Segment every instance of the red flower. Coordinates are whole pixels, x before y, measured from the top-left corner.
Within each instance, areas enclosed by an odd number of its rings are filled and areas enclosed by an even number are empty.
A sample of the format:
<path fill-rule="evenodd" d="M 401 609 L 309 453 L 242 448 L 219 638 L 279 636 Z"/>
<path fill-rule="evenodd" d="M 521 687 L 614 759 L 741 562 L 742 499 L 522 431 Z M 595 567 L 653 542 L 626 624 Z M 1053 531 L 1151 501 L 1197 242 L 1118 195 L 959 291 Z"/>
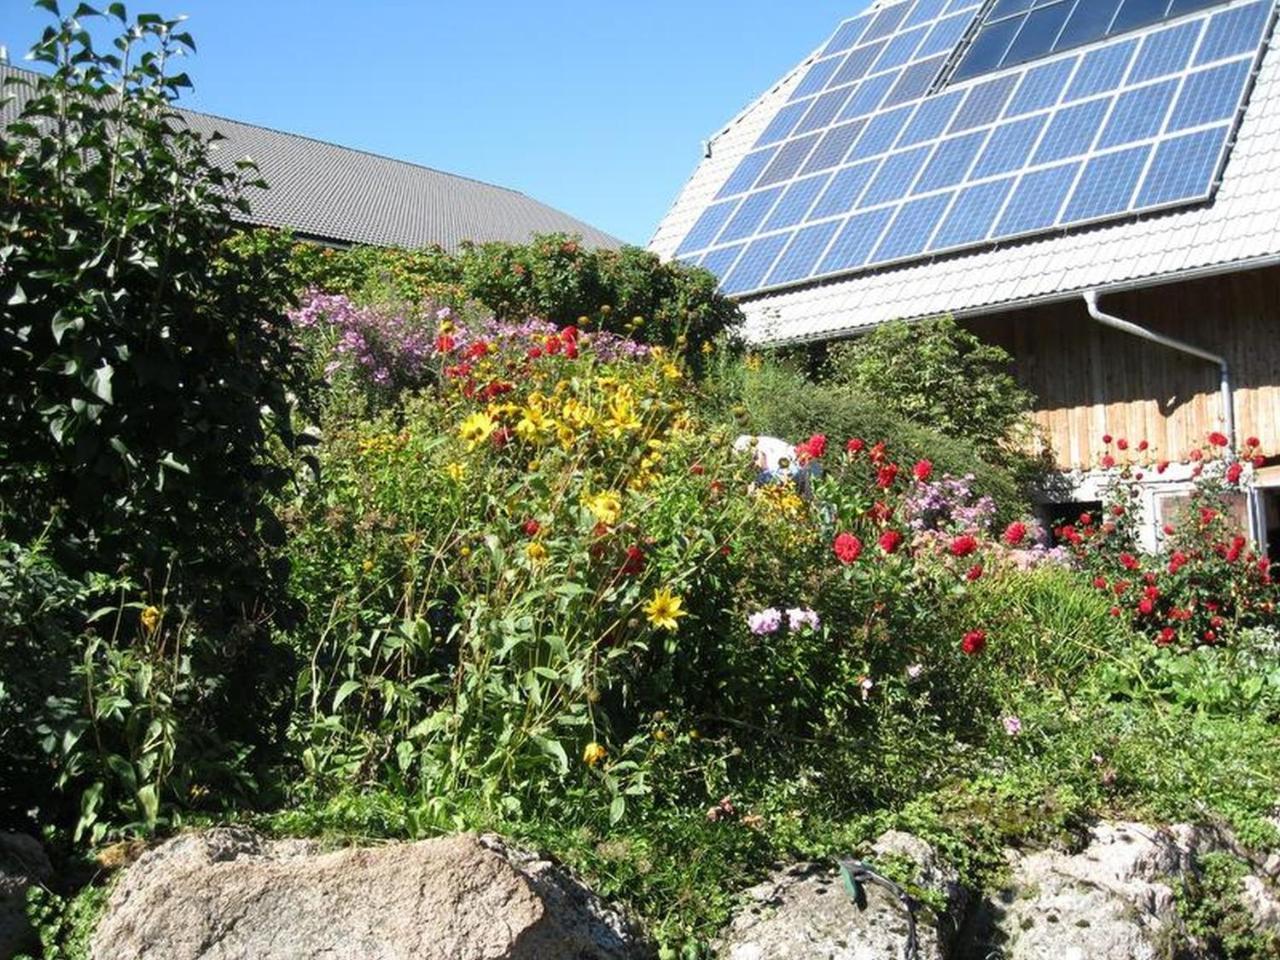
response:
<path fill-rule="evenodd" d="M 975 537 L 968 534 L 964 534 L 953 539 L 949 548 L 952 555 L 956 557 L 966 557 L 975 553 L 978 549 L 978 543 Z"/>
<path fill-rule="evenodd" d="M 500 450 L 506 447 L 510 442 L 512 438 L 512 434 L 509 428 L 503 426 L 496 429 L 491 437 L 491 441 L 494 448 Z"/>
<path fill-rule="evenodd" d="M 847 452 L 851 454 L 857 454 L 864 450 L 866 445 L 864 440 L 857 438 L 853 438 L 847 441 L 846 448 Z"/>
<path fill-rule="evenodd" d="M 438 353 L 450 353 L 455 349 L 456 341 L 453 336 L 447 334 L 443 334 L 437 337 L 435 346 Z"/>
<path fill-rule="evenodd" d="M 984 574 L 984 567 L 980 564 L 976 564 L 970 568 L 965 575 L 968 582 L 975 582 L 981 579 Z"/>
<path fill-rule="evenodd" d="M 1171 627 L 1165 627 L 1160 633 L 1157 643 L 1160 646 L 1165 647 L 1174 643 L 1177 638 L 1177 631 Z"/>
<path fill-rule="evenodd" d="M 1108 582 L 1104 577 L 1096 577 L 1093 582 L 1093 584 L 1096 589 L 1104 591 L 1110 588 Z"/>
<path fill-rule="evenodd" d="M 532 537 L 537 536 L 541 530 L 541 524 L 535 519 L 529 519 L 524 523 L 523 528 L 524 531 L 527 536 Z"/>
<path fill-rule="evenodd" d="M 1125 439 L 1122 438 L 1117 441 L 1117 446 L 1119 450 L 1123 451 L 1127 451 L 1129 448 L 1129 442 Z"/>
<path fill-rule="evenodd" d="M 1140 452 L 1144 452 L 1148 450 L 1150 445 L 1148 441 L 1144 440 L 1139 443 L 1137 448 Z"/>
<path fill-rule="evenodd" d="M 933 473 L 934 467 L 931 461 L 924 459 L 916 463 L 913 469 L 913 475 L 917 481 L 923 483 L 929 480 Z"/>
<path fill-rule="evenodd" d="M 984 651 L 987 643 L 987 637 L 984 631 L 978 630 L 967 632 L 963 637 L 961 647 L 963 652 L 969 656 L 978 656 Z"/>
<path fill-rule="evenodd" d="M 1226 479 L 1229 484 L 1235 485 L 1239 483 L 1243 475 L 1244 466 L 1241 462 L 1236 461 L 1229 466 L 1226 472 Z"/>
<path fill-rule="evenodd" d="M 895 530 L 888 530 L 880 536 L 878 542 L 881 549 L 887 554 L 892 554 L 896 552 L 903 542 L 904 538 L 900 532 Z"/>
<path fill-rule="evenodd" d="M 1170 465 L 1169 461 L 1163 460 L 1158 462 L 1157 467 L 1157 473 L 1163 475 L 1168 469 Z"/>
<path fill-rule="evenodd" d="M 878 463 L 882 462 L 887 457 L 887 449 L 884 441 L 878 441 L 871 449 L 869 453 L 869 457 L 873 462 Z"/>
<path fill-rule="evenodd" d="M 894 513 L 893 508 L 878 500 L 868 512 L 868 516 L 875 522 L 881 524 L 888 523 L 892 518 Z"/>
<path fill-rule="evenodd" d="M 816 434 L 805 441 L 795 446 L 798 461 L 802 464 L 821 458 L 825 452 L 827 441 L 826 435 Z"/>
<path fill-rule="evenodd" d="M 1127 570 L 1134 571 L 1139 570 L 1140 564 L 1136 557 L 1128 553 L 1123 553 L 1119 558 L 1120 562 Z"/>
<path fill-rule="evenodd" d="M 1189 456 L 1192 461 L 1201 461 L 1204 455 L 1203 451 L 1198 448 L 1190 452 Z"/>
<path fill-rule="evenodd" d="M 576 326 L 571 325 L 565 327 L 561 332 L 561 337 L 567 342 L 575 342 L 580 334 Z"/>
<path fill-rule="evenodd" d="M 1091 525 L 1093 521 L 1091 514 L 1087 513 L 1082 513 L 1079 518 L 1079 523 L 1085 526 Z"/>
<path fill-rule="evenodd" d="M 1265 466 L 1266 458 L 1261 455 L 1253 457 L 1252 462 L 1253 466 L 1257 469 L 1261 469 Z"/>
<path fill-rule="evenodd" d="M 1205 507 L 1200 510 L 1200 517 L 1202 525 L 1210 525 L 1218 516 L 1217 511 L 1211 508 Z"/>
<path fill-rule="evenodd" d="M 559 337 L 555 335 L 550 335 L 546 337 L 544 344 L 547 355 L 556 355 L 561 351 L 563 344 Z"/>
<path fill-rule="evenodd" d="M 479 340 L 474 343 L 465 351 L 464 356 L 468 359 L 475 359 L 483 357 L 488 353 L 489 347 L 488 343 L 482 340 Z"/>
<path fill-rule="evenodd" d="M 892 486 L 900 472 L 900 468 L 894 464 L 889 464 L 878 469 L 877 484 L 881 489 L 886 489 Z"/>
<path fill-rule="evenodd" d="M 1109 612 L 1110 616 L 1117 618 L 1121 617 L 1123 613 L 1122 609 L 1118 606 L 1113 606 Z"/>
<path fill-rule="evenodd" d="M 690 473 L 694 475 L 705 475 L 705 466 L 699 463 L 695 463 L 690 466 Z"/>
<path fill-rule="evenodd" d="M 1256 437 L 1250 436 L 1246 441 L 1246 447 L 1250 449 L 1258 448 L 1260 445 L 1260 440 Z"/>
<path fill-rule="evenodd" d="M 1152 599 L 1144 597 L 1140 602 L 1139 600 L 1138 609 L 1139 613 L 1144 616 L 1149 616 L 1154 613 L 1155 608 L 1155 604 Z"/>
<path fill-rule="evenodd" d="M 1211 445 L 1217 447 L 1222 448 L 1227 447 L 1230 443 L 1229 437 L 1217 431 L 1209 434 L 1208 440 Z"/>
<path fill-rule="evenodd" d="M 1112 444 L 1113 440 L 1112 435 L 1108 434 L 1104 434 L 1102 438 L 1102 442 L 1106 445 Z"/>
<path fill-rule="evenodd" d="M 1126 512 L 1126 508 L 1122 505 L 1117 504 L 1112 509 L 1113 516 L 1117 517 L 1123 517 Z"/>
<path fill-rule="evenodd" d="M 1019 521 L 1015 521 L 1008 526 L 1005 531 L 1003 536 L 1006 543 L 1012 547 L 1017 547 L 1021 545 L 1025 539 L 1028 532 L 1026 524 Z"/>
<path fill-rule="evenodd" d="M 629 546 L 626 551 L 626 559 L 620 569 L 621 574 L 627 576 L 635 576 L 641 573 L 644 569 L 646 561 L 643 550 L 637 546 Z"/>
<path fill-rule="evenodd" d="M 845 532 L 837 535 L 833 543 L 834 553 L 842 564 L 849 565 L 857 561 L 863 550 L 863 545 L 859 538 L 852 534 Z"/>
<path fill-rule="evenodd" d="M 1116 460 L 1111 454 L 1105 454 L 1101 460 L 1101 466 L 1105 469 L 1110 469 L 1116 467 Z"/>
<path fill-rule="evenodd" d="M 569 359 L 576 359 L 579 353 L 577 344 L 575 340 L 565 339 L 564 344 L 564 354 Z"/>

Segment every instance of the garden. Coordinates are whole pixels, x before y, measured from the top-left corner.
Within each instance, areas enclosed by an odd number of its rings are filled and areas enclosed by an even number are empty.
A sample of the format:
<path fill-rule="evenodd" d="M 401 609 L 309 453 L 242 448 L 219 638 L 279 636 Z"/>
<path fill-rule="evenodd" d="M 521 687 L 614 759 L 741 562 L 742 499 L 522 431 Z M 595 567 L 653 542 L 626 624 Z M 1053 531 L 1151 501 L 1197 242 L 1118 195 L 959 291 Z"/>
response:
<path fill-rule="evenodd" d="M 1032 399 L 1008 375 L 1009 358 L 943 318 L 821 350 L 758 351 L 737 339 L 738 313 L 709 275 L 633 249 L 593 252 L 566 235 L 444 252 L 322 248 L 237 224 L 257 172 L 220 167 L 171 109 L 188 80 L 170 64 L 192 42 L 176 23 L 109 7 L 122 35 L 109 54 L 57 15 L 33 53 L 44 69 L 0 148 L 5 208 L 0 230 L 0 827 L 40 836 L 59 867 L 59 883 L 30 894 L 43 957 L 80 957 L 122 857 L 192 826 L 246 823 L 274 836 L 374 841 L 488 830 L 554 854 L 639 917 L 661 957 L 702 957 L 740 894 L 778 862 L 844 856 L 892 827 L 926 837 L 978 891 L 1000 884 L 1005 846 L 1070 845 L 1096 817 L 1223 823 L 1256 847 L 1275 847 L 1280 760 L 1280 585 L 1233 521 L 1229 497 L 1280 439 L 1206 436 L 1194 450 L 1152 450 L 1141 437 L 1097 437 L 1099 466 L 1112 477 L 1103 507 L 1046 530 L 1033 507 L 1046 465 L 1026 454 Z M 1140 474 L 1194 462 L 1197 490 L 1153 555 L 1139 549 L 1135 515 Z M 1183 890 L 1204 957 L 1278 957 L 1275 932 L 1241 932 L 1241 906 L 1226 896 L 1209 911 Z"/>

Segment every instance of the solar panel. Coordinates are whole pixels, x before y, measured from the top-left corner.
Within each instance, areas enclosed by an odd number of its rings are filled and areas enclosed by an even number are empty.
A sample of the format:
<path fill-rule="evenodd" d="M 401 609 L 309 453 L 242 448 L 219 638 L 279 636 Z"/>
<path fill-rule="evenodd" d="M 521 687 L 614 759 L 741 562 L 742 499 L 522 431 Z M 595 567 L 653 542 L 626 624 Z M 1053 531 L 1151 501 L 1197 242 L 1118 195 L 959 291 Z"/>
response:
<path fill-rule="evenodd" d="M 715 272 L 726 292 L 739 295 L 1210 198 L 1276 13 L 1274 0 L 900 0 L 843 22 L 678 246 L 676 256 Z"/>

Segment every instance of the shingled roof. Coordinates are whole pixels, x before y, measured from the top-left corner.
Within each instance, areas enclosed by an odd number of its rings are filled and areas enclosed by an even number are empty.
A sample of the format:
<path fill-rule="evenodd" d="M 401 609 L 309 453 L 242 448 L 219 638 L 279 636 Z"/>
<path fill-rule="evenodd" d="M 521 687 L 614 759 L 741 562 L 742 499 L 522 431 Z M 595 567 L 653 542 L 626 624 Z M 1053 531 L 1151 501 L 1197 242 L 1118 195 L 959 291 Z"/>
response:
<path fill-rule="evenodd" d="M 998 242 L 957 254 L 929 257 L 848 277 L 821 278 L 793 289 L 740 298 L 748 340 L 779 343 L 836 338 L 887 321 L 949 313 L 959 316 L 990 314 L 1034 304 L 1077 299 L 1084 290 L 1108 291 L 1168 283 L 1216 273 L 1242 271 L 1280 262 L 1280 54 L 1269 44 L 1214 201 L 1020 240 Z M 698 166 L 651 240 L 649 250 L 672 259 L 681 240 L 821 54 L 821 46 L 712 138 L 710 154 Z"/>
<path fill-rule="evenodd" d="M 215 145 L 216 157 L 231 163 L 247 156 L 256 162 L 270 190 L 249 192 L 252 224 L 290 229 L 301 236 L 333 243 L 418 248 L 437 244 L 452 251 L 465 241 L 524 243 L 536 234 L 559 233 L 578 234 L 588 247 L 617 249 L 622 241 L 578 219 L 510 189 L 348 147 L 202 113 L 181 110 L 190 127 L 205 134 L 219 133 L 226 138 Z M 0 80 L 31 73 L 9 66 L 0 66 Z M 0 122 L 7 123 L 17 114 L 15 104 L 0 110 Z"/>

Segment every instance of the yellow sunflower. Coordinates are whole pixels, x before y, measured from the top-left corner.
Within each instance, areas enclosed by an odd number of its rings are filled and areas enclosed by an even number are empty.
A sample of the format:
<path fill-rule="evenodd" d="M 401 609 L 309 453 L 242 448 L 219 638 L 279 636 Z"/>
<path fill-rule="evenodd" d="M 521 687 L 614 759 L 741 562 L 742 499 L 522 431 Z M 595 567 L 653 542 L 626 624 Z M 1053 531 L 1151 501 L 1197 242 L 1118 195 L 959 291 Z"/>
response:
<path fill-rule="evenodd" d="M 644 612 L 650 624 L 657 628 L 673 631 L 677 630 L 679 619 L 687 615 L 687 611 L 683 610 L 683 599 L 673 594 L 668 588 L 664 587 L 655 591 L 648 603 L 644 607 Z"/>

